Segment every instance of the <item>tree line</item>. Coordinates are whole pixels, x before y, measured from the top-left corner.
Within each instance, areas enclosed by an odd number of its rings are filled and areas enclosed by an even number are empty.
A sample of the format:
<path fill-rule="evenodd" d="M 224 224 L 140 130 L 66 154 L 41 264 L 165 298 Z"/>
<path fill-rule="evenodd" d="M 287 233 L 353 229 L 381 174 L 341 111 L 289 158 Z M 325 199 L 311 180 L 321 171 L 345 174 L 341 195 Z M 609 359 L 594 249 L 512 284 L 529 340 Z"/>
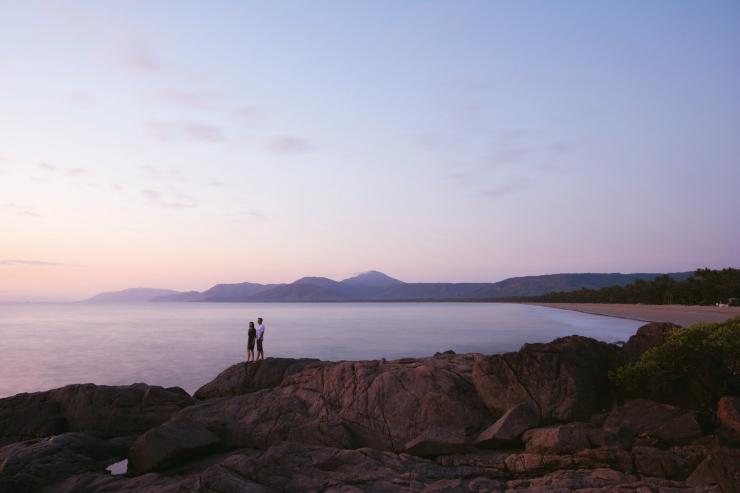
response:
<path fill-rule="evenodd" d="M 520 298 L 515 301 L 594 303 L 620 303 L 710 305 L 717 303 L 727 303 L 730 298 L 740 298 L 740 269 L 728 268 L 717 270 L 705 268 L 696 270 L 692 275 L 684 280 L 676 280 L 667 275 L 662 275 L 650 281 L 641 280 L 622 286 L 614 286 L 596 290 L 590 289 L 583 289 L 567 292 L 555 292 L 533 297 Z"/>

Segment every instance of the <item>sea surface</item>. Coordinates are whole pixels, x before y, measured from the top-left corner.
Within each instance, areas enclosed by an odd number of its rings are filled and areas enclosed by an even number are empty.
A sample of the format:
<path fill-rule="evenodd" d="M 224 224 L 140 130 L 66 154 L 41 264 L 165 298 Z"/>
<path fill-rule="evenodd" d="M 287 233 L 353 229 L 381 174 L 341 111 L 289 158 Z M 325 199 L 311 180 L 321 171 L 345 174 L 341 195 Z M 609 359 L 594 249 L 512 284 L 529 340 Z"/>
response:
<path fill-rule="evenodd" d="M 519 304 L 449 303 L 145 303 L 119 304 L 52 303 L 0 303 L 0 397 L 85 382 L 116 385 L 138 382 L 167 386 L 179 386 L 192 393 L 228 366 L 245 359 L 247 323 L 263 316 L 266 325 L 265 356 L 312 357 L 328 360 L 351 360 L 429 356 L 439 351 L 474 352 L 489 354 L 517 350 L 526 342 L 545 342 L 561 336 L 579 334 L 610 342 L 626 340 L 643 322 Z"/>

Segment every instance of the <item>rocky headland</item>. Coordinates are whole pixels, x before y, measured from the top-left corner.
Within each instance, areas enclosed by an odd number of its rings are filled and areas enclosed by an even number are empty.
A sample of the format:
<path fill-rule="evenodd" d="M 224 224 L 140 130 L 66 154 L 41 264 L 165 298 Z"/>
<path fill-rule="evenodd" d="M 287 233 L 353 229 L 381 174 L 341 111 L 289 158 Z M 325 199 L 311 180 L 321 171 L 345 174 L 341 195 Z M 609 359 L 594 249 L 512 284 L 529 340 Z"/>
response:
<path fill-rule="evenodd" d="M 640 491 L 740 492 L 740 405 L 735 368 L 710 377 L 728 380 L 696 394 L 694 375 L 681 376 L 686 383 L 628 399 L 609 377 L 613 370 L 640 359 L 645 352 L 662 345 L 676 327 L 669 324 L 647 324 L 624 345 L 608 344 L 576 335 L 541 344 L 526 344 L 517 352 L 495 355 L 441 353 L 422 359 L 329 362 L 310 359 L 271 358 L 259 363 L 232 365 L 190 397 L 184 390 L 138 384 L 116 387 L 85 384 L 0 399 L 0 492 L 88 492 L 92 491 L 249 492 L 298 491 L 337 492 Z M 105 468 L 127 458 L 127 473 L 113 476 Z"/>

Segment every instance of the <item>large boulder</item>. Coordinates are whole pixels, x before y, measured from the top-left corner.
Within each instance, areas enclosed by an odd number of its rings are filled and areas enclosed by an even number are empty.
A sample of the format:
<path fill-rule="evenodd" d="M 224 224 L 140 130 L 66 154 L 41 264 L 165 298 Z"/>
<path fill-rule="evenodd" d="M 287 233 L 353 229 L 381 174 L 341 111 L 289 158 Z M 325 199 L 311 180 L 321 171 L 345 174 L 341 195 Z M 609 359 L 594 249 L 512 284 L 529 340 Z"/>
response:
<path fill-rule="evenodd" d="M 100 386 L 92 384 L 77 384 L 42 392 L 20 394 L 0 400 L 0 444 L 57 434 L 68 431 L 97 431 L 123 435 L 141 432 L 164 422 L 177 412 L 193 403 L 193 399 L 180 387 L 166 388 L 139 383 L 128 386 Z"/>
<path fill-rule="evenodd" d="M 174 419 L 139 436 L 132 446 L 128 453 L 129 469 L 140 473 L 161 469 L 203 454 L 218 448 L 220 444 L 220 439 L 203 426 L 181 419 Z"/>
<path fill-rule="evenodd" d="M 371 447 L 383 450 L 403 450 L 406 444 L 427 430 L 454 426 L 463 430 L 467 439 L 475 437 L 483 426 L 492 421 L 491 415 L 477 396 L 471 380 L 474 355 L 456 355 L 447 357 L 390 361 L 343 362 L 334 364 L 309 365 L 301 371 L 285 377 L 280 386 L 234 397 L 208 400 L 179 412 L 177 417 L 201 424 L 220 437 L 227 446 L 265 448 L 282 440 L 346 448 Z"/>
<path fill-rule="evenodd" d="M 541 419 L 562 421 L 585 420 L 595 413 L 609 407 L 612 400 L 608 376 L 609 371 L 618 365 L 620 356 L 618 347 L 581 336 L 569 336 L 544 344 L 525 344 L 520 351 L 480 359 L 473 367 L 473 382 L 479 395 L 494 415 L 501 416 L 509 409 L 519 404 L 525 403 L 536 409 Z"/>
<path fill-rule="evenodd" d="M 721 447 L 711 447 L 703 457 L 701 461 L 686 480 L 687 485 L 691 486 L 698 490 L 703 487 L 710 487 L 714 486 L 724 493 L 740 493 L 740 452 L 737 448 Z"/>
<path fill-rule="evenodd" d="M 697 413 L 666 404 L 659 403 L 645 399 L 637 399 L 628 402 L 612 411 L 604 423 L 604 430 L 626 429 L 634 436 L 640 435 L 646 438 L 654 440 L 657 445 L 679 444 L 689 442 L 701 436 L 702 432 Z"/>
<path fill-rule="evenodd" d="M 222 372 L 214 379 L 197 390 L 193 396 L 197 399 L 202 400 L 221 397 L 240 395 L 268 388 L 279 386 L 285 377 L 303 370 L 306 366 L 321 364 L 320 360 L 314 359 L 269 358 L 260 361 L 249 363 L 244 362 L 233 365 Z"/>
<path fill-rule="evenodd" d="M 13 443 L 0 449 L 0 492 L 25 491 L 38 491 L 50 484 L 73 475 L 93 471 L 102 471 L 109 465 L 125 456 L 125 447 L 116 442 L 102 439 L 90 433 L 66 433 L 52 437 Z"/>
<path fill-rule="evenodd" d="M 458 453 L 465 450 L 466 442 L 465 432 L 462 428 L 434 428 L 427 430 L 405 445 L 406 452 L 410 454 L 424 457 L 429 456 L 437 456 Z"/>
<path fill-rule="evenodd" d="M 539 416 L 537 412 L 533 411 L 529 405 L 525 404 L 519 404 L 509 410 L 491 426 L 485 430 L 475 439 L 475 446 L 486 448 L 491 448 L 508 445 L 515 441 L 525 431 L 538 425 L 539 423 Z"/>
<path fill-rule="evenodd" d="M 727 396 L 720 399 L 717 410 L 717 417 L 722 426 L 736 434 L 740 434 L 740 397 L 733 397 Z"/>
<path fill-rule="evenodd" d="M 662 345 L 674 330 L 682 328 L 681 326 L 670 323 L 663 323 L 653 322 L 639 327 L 635 335 L 632 335 L 622 348 L 625 359 L 627 363 L 632 363 L 637 362 L 646 351 L 654 347 Z"/>

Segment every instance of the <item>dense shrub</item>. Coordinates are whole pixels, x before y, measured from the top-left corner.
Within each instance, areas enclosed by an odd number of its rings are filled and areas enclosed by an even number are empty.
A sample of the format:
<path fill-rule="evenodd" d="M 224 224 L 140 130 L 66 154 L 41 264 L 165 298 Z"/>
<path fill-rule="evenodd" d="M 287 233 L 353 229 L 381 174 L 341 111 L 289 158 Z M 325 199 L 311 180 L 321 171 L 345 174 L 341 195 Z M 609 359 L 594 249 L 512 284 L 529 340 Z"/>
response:
<path fill-rule="evenodd" d="M 718 399 L 728 393 L 737 393 L 740 374 L 740 316 L 722 323 L 697 324 L 687 328 L 674 330 L 663 345 L 648 350 L 637 363 L 622 367 L 611 373 L 610 378 L 624 398 L 644 397 L 659 401 L 696 409 L 713 409 Z"/>

